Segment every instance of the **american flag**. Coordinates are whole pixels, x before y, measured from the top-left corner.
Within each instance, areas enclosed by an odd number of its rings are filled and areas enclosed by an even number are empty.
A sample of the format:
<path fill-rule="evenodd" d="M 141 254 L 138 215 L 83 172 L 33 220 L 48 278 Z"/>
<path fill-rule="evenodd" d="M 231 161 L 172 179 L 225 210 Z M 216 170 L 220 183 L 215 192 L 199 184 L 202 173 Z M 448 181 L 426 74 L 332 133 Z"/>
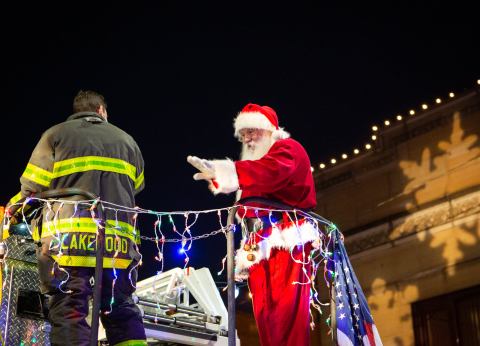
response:
<path fill-rule="evenodd" d="M 363 292 L 354 272 L 350 262 L 339 231 L 336 229 L 331 232 L 333 262 L 329 260 L 330 274 L 331 280 L 333 287 L 331 287 L 332 299 L 332 311 L 331 315 L 333 332 L 336 344 L 340 346 L 355 345 L 377 346 L 382 344 L 378 331 L 375 325 Z"/>

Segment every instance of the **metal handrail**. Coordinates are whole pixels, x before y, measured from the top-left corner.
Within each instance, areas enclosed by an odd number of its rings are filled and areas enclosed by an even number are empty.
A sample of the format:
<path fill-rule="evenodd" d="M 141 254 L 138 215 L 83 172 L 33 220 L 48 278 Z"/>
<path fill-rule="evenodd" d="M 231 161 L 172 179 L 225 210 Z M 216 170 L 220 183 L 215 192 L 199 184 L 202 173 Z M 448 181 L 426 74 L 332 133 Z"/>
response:
<path fill-rule="evenodd" d="M 234 271 L 235 267 L 234 258 L 235 251 L 234 234 L 235 227 L 234 225 L 235 215 L 239 206 L 234 206 L 229 212 L 227 219 L 227 229 L 226 233 L 227 243 L 227 289 L 228 311 L 228 346 L 236 346 L 236 322 L 235 299 L 235 276 Z"/>
<path fill-rule="evenodd" d="M 332 223 L 312 211 L 292 207 L 281 202 L 261 197 L 250 197 L 238 200 L 230 210 L 227 219 L 227 228 L 226 232 L 227 244 L 227 286 L 228 308 L 228 346 L 236 346 L 236 326 L 235 303 L 235 275 L 234 271 L 235 267 L 234 258 L 235 251 L 234 234 L 235 228 L 234 223 L 235 219 L 235 215 L 240 207 L 252 203 L 259 203 L 281 210 L 295 210 L 326 223 Z M 105 236 L 103 227 L 99 227 L 97 238 L 96 264 L 95 271 L 95 283 L 93 295 L 93 302 L 91 332 L 90 345 L 95 346 L 98 344 L 99 315 L 101 303 L 101 291 L 103 271 L 103 263 L 104 241 Z M 97 196 L 89 192 L 75 188 L 51 190 L 36 194 L 35 197 L 43 199 L 69 197 L 69 196 L 80 195 L 92 200 L 97 199 Z M 20 205 L 9 208 L 14 212 L 19 209 L 26 198 L 22 198 L 17 204 Z M 103 220 L 103 207 L 99 201 L 98 208 L 99 219 Z"/>

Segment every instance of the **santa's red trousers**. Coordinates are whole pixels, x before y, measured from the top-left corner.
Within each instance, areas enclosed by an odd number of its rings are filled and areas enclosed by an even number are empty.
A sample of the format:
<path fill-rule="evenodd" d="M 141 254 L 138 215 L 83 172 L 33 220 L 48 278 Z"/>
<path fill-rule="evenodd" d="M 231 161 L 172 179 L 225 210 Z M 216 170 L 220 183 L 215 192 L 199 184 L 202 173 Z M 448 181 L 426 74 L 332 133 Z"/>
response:
<path fill-rule="evenodd" d="M 309 299 L 310 289 L 310 284 L 291 284 L 295 282 L 309 282 L 302 268 L 302 264 L 294 262 L 289 251 L 278 249 L 272 249 L 270 258 L 262 261 L 251 267 L 248 283 L 252 296 L 254 314 L 262 346 L 289 346 L 310 345 Z M 292 253 L 296 259 L 303 260 L 302 247 L 297 247 Z M 304 246 L 305 260 L 307 260 L 311 247 L 310 243 Z M 309 265 L 305 265 L 309 277 L 311 271 Z"/>

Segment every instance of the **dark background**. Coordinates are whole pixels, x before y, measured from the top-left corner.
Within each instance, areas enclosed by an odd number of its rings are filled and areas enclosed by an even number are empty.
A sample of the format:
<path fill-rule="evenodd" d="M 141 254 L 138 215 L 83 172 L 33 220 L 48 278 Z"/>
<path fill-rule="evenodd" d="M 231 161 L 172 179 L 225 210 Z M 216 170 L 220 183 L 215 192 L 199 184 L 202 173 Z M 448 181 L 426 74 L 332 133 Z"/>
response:
<path fill-rule="evenodd" d="M 446 7 L 425 3 L 364 7 L 330 7 L 297 2 L 288 6 L 233 2 L 220 5 L 209 2 L 162 2 L 157 5 L 129 2 L 124 5 L 111 1 L 98 2 L 19 4 L 1 10 L 2 64 L 2 119 L 1 128 L 3 151 L 1 198 L 4 203 L 19 190 L 19 178 L 42 131 L 70 116 L 72 100 L 79 89 L 93 89 L 105 95 L 108 103 L 109 121 L 130 133 L 142 149 L 146 165 L 146 189 L 138 197 L 138 206 L 158 211 L 201 210 L 223 207 L 233 204 L 233 196 L 212 196 L 203 182 L 194 182 L 191 178 L 195 170 L 184 160 L 190 153 L 205 158 L 237 158 L 240 146 L 233 136 L 232 120 L 247 102 L 270 105 L 277 111 L 281 125 L 306 147 L 314 167 L 369 141 L 372 125 L 419 108 L 423 102 L 431 104 L 436 97 L 446 98 L 450 91 L 460 93 L 474 87 L 480 77 L 478 39 L 480 33 L 476 11 L 461 3 Z M 190 253 L 190 265 L 196 268 L 209 265 L 214 277 L 226 252 L 222 235 L 195 242 Z M 151 275 L 161 267 L 153 259 L 153 245 L 144 242 L 145 263 L 140 273 L 141 279 Z M 166 269 L 184 265 L 177 243 L 166 247 Z M 213 219 L 202 221 L 192 228 L 193 236 L 217 229 L 215 213 Z M 146 217 L 141 220 L 143 236 L 153 236 L 153 218 Z M 174 234 L 166 229 L 167 239 Z"/>

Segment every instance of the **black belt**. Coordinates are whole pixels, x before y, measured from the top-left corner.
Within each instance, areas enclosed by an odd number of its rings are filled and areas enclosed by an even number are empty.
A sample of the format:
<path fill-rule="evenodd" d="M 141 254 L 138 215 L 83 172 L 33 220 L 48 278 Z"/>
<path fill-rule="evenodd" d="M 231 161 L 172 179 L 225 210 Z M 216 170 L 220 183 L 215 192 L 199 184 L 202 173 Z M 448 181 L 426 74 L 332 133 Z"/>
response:
<path fill-rule="evenodd" d="M 302 214 L 289 211 L 290 212 L 274 211 L 269 215 L 261 217 L 248 218 L 244 218 L 243 221 L 246 227 L 249 232 L 255 232 L 261 229 L 266 229 L 271 227 L 272 223 L 279 224 L 283 222 L 285 214 L 288 214 L 287 219 L 290 221 L 298 221 L 304 218 Z"/>

